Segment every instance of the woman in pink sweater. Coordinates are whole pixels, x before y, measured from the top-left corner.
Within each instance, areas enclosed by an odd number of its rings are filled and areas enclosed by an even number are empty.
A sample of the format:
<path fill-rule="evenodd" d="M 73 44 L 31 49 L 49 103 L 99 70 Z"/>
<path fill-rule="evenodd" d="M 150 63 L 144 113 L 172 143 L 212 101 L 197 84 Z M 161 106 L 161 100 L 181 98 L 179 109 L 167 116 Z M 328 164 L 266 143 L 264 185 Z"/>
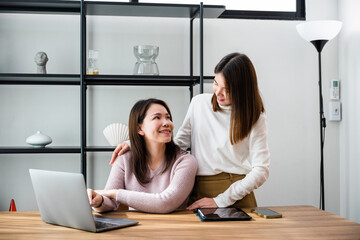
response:
<path fill-rule="evenodd" d="M 139 100 L 133 107 L 130 113 L 129 120 L 129 132 L 130 142 L 132 146 L 131 151 L 119 157 L 122 161 L 116 161 L 112 168 L 104 190 L 96 190 L 88 189 L 88 193 L 90 204 L 96 211 L 100 212 L 116 210 L 121 203 L 134 209 L 146 212 L 159 213 L 168 213 L 180 208 L 186 208 L 188 197 L 193 187 L 197 169 L 197 161 L 193 156 L 181 150 L 172 140 L 173 125 L 170 110 L 165 102 L 157 99 Z"/>

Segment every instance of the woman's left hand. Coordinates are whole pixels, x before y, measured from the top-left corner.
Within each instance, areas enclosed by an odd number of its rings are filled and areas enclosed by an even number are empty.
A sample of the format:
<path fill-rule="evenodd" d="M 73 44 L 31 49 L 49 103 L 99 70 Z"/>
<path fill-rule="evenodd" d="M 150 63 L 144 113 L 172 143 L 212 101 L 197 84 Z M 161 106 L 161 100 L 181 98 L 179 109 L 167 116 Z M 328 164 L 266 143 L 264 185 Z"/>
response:
<path fill-rule="evenodd" d="M 111 199 L 116 199 L 116 197 L 118 190 L 116 189 L 113 189 L 109 190 L 96 190 L 96 192 Z"/>
<path fill-rule="evenodd" d="M 216 208 L 218 207 L 213 198 L 203 198 L 195 202 L 189 206 L 188 205 L 187 210 L 193 210 L 199 208 Z"/>
<path fill-rule="evenodd" d="M 92 189 L 87 189 L 87 191 L 89 202 L 91 207 L 95 207 L 96 208 L 100 206 L 102 204 L 103 200 L 102 196 Z"/>

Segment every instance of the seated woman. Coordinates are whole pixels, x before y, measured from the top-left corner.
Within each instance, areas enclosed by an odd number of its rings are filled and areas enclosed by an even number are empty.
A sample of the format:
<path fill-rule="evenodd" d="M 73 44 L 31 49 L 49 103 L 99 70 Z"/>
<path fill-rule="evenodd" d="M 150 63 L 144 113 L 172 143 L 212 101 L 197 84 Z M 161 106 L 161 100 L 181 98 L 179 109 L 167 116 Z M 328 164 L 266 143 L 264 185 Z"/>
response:
<path fill-rule="evenodd" d="M 185 209 L 189 195 L 192 190 L 197 170 L 197 161 L 193 156 L 181 150 L 173 141 L 173 125 L 170 110 L 164 101 L 156 99 L 139 100 L 133 107 L 129 116 L 129 136 L 132 147 L 130 151 L 120 157 L 122 161 L 116 161 L 112 168 L 104 190 L 96 190 L 88 189 L 88 193 L 90 204 L 96 211 L 100 212 L 116 210 L 120 204 L 126 205 L 134 209 L 146 212 L 157 213 L 168 213 L 178 209 Z"/>

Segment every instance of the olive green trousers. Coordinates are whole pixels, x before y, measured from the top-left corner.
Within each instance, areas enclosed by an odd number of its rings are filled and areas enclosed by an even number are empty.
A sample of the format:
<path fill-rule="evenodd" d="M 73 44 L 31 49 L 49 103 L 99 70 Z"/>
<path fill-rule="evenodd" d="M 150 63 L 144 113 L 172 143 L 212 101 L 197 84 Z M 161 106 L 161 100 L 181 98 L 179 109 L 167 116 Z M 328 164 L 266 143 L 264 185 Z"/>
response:
<path fill-rule="evenodd" d="M 193 190 L 190 196 L 190 204 L 204 197 L 213 198 L 222 193 L 226 191 L 232 183 L 245 178 L 246 175 L 242 175 L 226 173 L 221 173 L 216 175 L 210 176 L 196 176 L 195 182 Z M 243 198 L 235 202 L 232 206 L 237 207 L 244 208 L 257 207 L 257 203 L 253 192 L 250 193 Z"/>

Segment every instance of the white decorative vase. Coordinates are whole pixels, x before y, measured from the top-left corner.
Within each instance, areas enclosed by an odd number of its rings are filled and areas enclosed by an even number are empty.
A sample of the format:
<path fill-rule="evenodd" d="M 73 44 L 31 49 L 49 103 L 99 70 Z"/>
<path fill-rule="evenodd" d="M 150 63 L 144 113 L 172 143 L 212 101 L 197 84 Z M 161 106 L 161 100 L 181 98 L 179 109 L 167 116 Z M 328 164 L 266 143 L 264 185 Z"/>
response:
<path fill-rule="evenodd" d="M 44 147 L 49 144 L 52 143 L 52 139 L 48 136 L 42 133 L 40 132 L 42 131 L 37 131 L 34 135 L 30 136 L 26 139 L 26 143 L 27 143 L 33 146 L 33 147 L 37 147 L 41 148 Z"/>

